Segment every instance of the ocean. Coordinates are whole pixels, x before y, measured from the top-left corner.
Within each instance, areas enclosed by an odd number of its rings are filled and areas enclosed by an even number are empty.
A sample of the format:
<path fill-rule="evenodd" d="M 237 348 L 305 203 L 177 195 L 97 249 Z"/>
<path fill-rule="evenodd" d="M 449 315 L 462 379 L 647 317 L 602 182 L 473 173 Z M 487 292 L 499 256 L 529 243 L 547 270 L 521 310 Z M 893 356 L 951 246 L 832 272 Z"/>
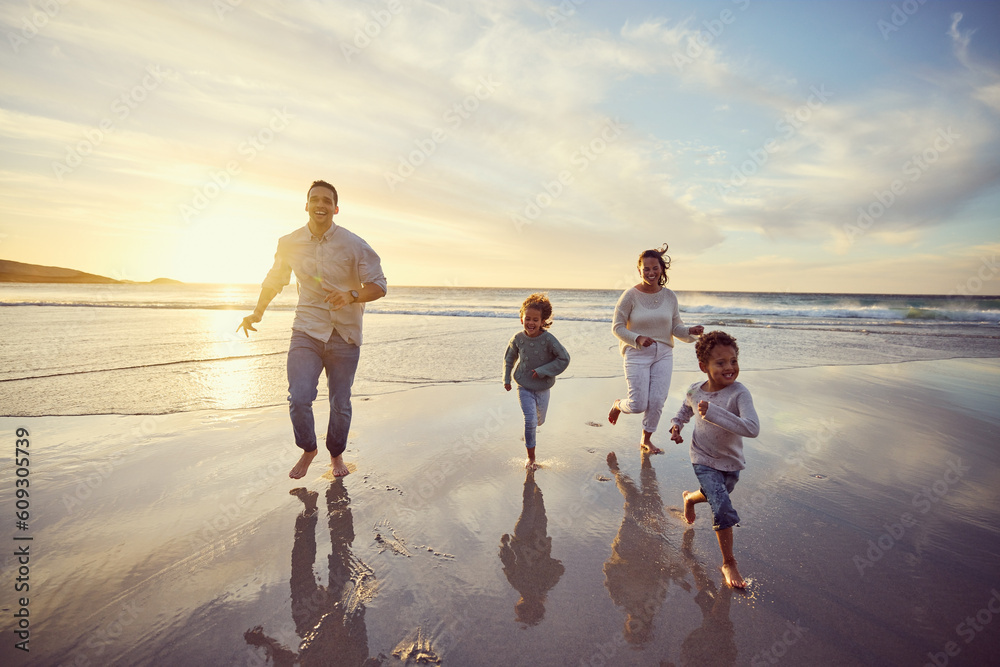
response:
<path fill-rule="evenodd" d="M 283 404 L 286 396 L 285 359 L 296 297 L 291 285 L 271 304 L 256 333 L 247 338 L 235 327 L 255 307 L 258 285 L 78 285 L 9 283 L 0 285 L 0 415 L 13 416 L 112 414 L 163 414 L 186 411 L 251 409 Z M 677 292 L 683 321 L 726 330 L 739 340 L 743 381 L 751 382 L 752 371 L 819 366 L 898 363 L 915 360 L 1000 357 L 1000 297 L 712 292 Z M 609 325 L 620 290 L 519 289 L 391 286 L 387 297 L 367 305 L 363 351 L 353 393 L 358 399 L 440 383 L 501 383 L 502 355 L 510 336 L 519 330 L 519 304 L 533 291 L 546 291 L 554 305 L 553 332 L 575 359 L 560 380 L 622 376 L 621 358 Z M 675 370 L 698 370 L 692 345 L 676 344 Z"/>

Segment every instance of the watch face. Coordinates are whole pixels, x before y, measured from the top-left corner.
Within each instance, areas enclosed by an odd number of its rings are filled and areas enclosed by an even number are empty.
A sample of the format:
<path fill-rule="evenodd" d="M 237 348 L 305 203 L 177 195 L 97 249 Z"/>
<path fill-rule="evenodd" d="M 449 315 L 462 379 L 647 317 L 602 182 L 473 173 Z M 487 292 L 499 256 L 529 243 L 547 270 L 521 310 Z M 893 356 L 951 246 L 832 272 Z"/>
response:
<path fill-rule="evenodd" d="M 359 298 L 359 294 L 358 291 L 354 290 L 351 290 L 350 292 L 353 298 L 355 299 Z"/>

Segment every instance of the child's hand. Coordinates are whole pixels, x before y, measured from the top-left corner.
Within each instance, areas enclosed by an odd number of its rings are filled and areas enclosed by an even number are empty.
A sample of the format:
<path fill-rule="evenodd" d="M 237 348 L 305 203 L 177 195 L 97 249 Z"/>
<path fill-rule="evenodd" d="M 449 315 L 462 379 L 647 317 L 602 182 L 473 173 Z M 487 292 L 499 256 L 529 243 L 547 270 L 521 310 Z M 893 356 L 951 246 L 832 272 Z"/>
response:
<path fill-rule="evenodd" d="M 683 439 L 680 434 L 681 429 L 676 423 L 670 428 L 671 438 L 672 441 L 679 444 L 683 443 Z"/>
<path fill-rule="evenodd" d="M 532 370 L 532 378 L 536 379 L 540 379 L 541 375 L 540 377 L 535 370 Z"/>
<path fill-rule="evenodd" d="M 504 384 L 504 387 L 506 391 L 511 391 L 511 387 L 512 388 L 510 384 Z"/>
<path fill-rule="evenodd" d="M 707 411 L 709 406 L 709 402 L 702 400 L 697 405 L 698 410 L 702 417 L 706 416 Z"/>

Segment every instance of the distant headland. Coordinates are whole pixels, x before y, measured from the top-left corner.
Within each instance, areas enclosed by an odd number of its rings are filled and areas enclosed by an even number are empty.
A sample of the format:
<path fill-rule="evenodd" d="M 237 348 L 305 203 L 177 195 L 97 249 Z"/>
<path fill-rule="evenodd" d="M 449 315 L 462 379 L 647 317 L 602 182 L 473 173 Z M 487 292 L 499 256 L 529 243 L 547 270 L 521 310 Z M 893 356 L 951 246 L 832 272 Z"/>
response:
<path fill-rule="evenodd" d="M 121 280 L 66 268 L 37 265 L 7 260 L 0 260 L 0 282 L 47 283 L 76 283 L 83 284 L 87 283 L 106 284 L 131 284 L 139 281 Z M 184 284 L 179 281 L 167 278 L 158 278 L 143 284 Z"/>

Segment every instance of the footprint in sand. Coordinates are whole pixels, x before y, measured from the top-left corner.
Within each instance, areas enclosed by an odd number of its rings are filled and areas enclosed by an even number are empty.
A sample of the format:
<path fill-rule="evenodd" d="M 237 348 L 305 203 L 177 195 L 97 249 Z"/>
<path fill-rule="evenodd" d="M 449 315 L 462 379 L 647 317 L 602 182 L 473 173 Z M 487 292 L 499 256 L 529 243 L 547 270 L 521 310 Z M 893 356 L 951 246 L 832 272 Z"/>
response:
<path fill-rule="evenodd" d="M 591 421 L 587 421 L 589 422 L 586 422 L 586 425 L 593 427 L 601 427 L 604 426 L 600 423 L 595 422 Z"/>

